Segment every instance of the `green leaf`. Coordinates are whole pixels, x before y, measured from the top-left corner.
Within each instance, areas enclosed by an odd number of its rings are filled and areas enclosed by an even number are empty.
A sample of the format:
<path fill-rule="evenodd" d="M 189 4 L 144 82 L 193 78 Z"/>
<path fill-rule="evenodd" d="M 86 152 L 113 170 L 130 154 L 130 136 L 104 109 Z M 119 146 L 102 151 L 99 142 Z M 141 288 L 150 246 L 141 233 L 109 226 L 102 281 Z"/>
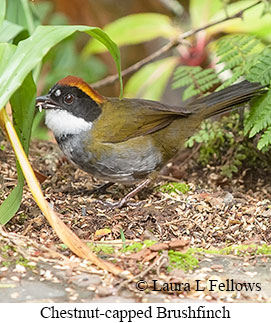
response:
<path fill-rule="evenodd" d="M 78 26 L 40 26 L 35 31 L 32 36 L 25 40 L 20 42 L 17 47 L 5 43 L 0 45 L 0 108 L 4 107 L 9 99 L 13 109 L 13 119 L 16 131 L 23 145 L 25 152 L 28 152 L 29 143 L 34 111 L 34 104 L 36 91 L 31 72 L 35 66 L 39 63 L 49 50 L 53 46 L 76 31 L 83 31 L 102 41 L 108 48 L 116 63 L 119 74 L 120 76 L 120 54 L 117 46 L 103 31 L 96 27 Z M 18 166 L 18 184 L 1 206 L 0 209 L 0 223 L 4 224 L 11 218 L 18 209 L 21 201 L 24 181 L 20 168 Z M 122 92 L 122 82 L 121 84 L 121 94 Z"/>
<path fill-rule="evenodd" d="M 263 15 L 265 7 L 265 4 L 262 2 L 256 6 L 244 12 L 243 19 L 238 18 L 233 20 L 232 19 L 223 23 L 217 25 L 208 29 L 206 33 L 221 33 L 219 32 L 228 33 L 250 33 L 258 36 L 268 41 L 270 40 L 271 17 L 270 13 Z M 243 0 L 227 5 L 227 10 L 222 9 L 213 16 L 210 21 L 211 22 L 217 21 L 231 15 L 235 14 L 241 10 L 248 7 L 257 1 L 246 0 Z"/>
<path fill-rule="evenodd" d="M 15 37 L 22 31 L 25 29 L 21 26 L 13 23 L 6 20 L 4 20 L 2 25 L 0 27 L 0 42 L 10 42 Z"/>
<path fill-rule="evenodd" d="M 173 26 L 169 17 L 165 15 L 154 13 L 142 13 L 125 16 L 105 26 L 103 29 L 112 39 L 119 46 L 127 45 L 136 44 L 151 40 L 160 37 L 171 38 L 178 34 L 179 32 L 177 28 Z M 100 43 L 95 40 L 91 40 L 86 46 L 83 51 L 83 55 L 86 56 L 91 54 L 100 53 L 105 51 L 105 47 Z"/>
<path fill-rule="evenodd" d="M 4 225 L 5 224 L 9 221 L 18 210 L 19 209 L 22 198 L 24 182 L 24 177 L 22 171 L 18 171 L 18 183 L 17 185 L 3 202 L 0 206 L 0 224 Z M 18 163 L 17 166 L 18 168 Z"/>
<path fill-rule="evenodd" d="M 0 71 L 4 70 L 4 69 L 8 63 L 9 59 L 14 53 L 16 49 L 16 46 L 11 44 L 5 43 L 0 43 Z"/>
<path fill-rule="evenodd" d="M 31 73 L 25 79 L 22 85 L 12 96 L 10 102 L 12 107 L 13 113 L 13 120 L 14 126 L 22 144 L 27 155 L 28 153 L 32 123 L 35 105 L 36 88 Z M 20 205 L 23 191 L 24 181 L 24 177 L 20 167 L 17 162 L 18 183 L 17 185 L 10 194 L 0 206 L 0 223 L 3 224 L 7 223 L 13 216 L 17 211 Z"/>
<path fill-rule="evenodd" d="M 31 1 L 27 0 L 11 0 L 7 1 L 7 6 L 5 19 L 15 24 L 22 26 L 24 30 L 25 29 L 28 30 L 29 34 L 33 33 L 33 32 L 35 28 L 35 24 L 37 25 L 38 24 L 38 20 L 34 23 L 32 8 L 33 8 Z"/>
<path fill-rule="evenodd" d="M 0 0 L 0 27 L 3 22 L 6 12 L 6 0 L 2 0 L 1 2 Z"/>
<path fill-rule="evenodd" d="M 159 100 L 161 97 L 169 79 L 177 63 L 177 58 L 173 57 L 169 57 L 149 64 L 142 68 L 130 78 L 125 87 L 125 97 L 132 97 L 143 98 L 153 100 Z"/>
<path fill-rule="evenodd" d="M 29 145 L 31 133 L 32 124 L 34 116 L 35 109 L 36 87 L 32 77 L 31 72 L 25 79 L 23 83 L 17 91 L 11 96 L 10 102 L 12 107 L 12 111 L 13 121 L 14 127 L 18 135 L 23 147 L 26 154 L 28 154 Z"/>
<path fill-rule="evenodd" d="M 39 26 L 31 36 L 25 40 L 19 43 L 15 52 L 5 67 L 0 70 L 0 109 L 7 103 L 11 96 L 21 85 L 24 79 L 37 64 L 41 62 L 42 59 L 51 48 L 59 42 L 77 31 L 85 32 L 99 40 L 107 47 L 115 61 L 120 79 L 120 97 L 122 94 L 122 85 L 120 61 L 120 54 L 117 45 L 100 29 L 96 27 L 82 26 Z"/>
<path fill-rule="evenodd" d="M 27 27 L 25 15 L 21 2 L 21 0 L 8 0 L 7 3 L 5 19 L 11 22 L 22 26 L 26 29 L 27 29 Z"/>
<path fill-rule="evenodd" d="M 190 0 L 189 3 L 189 10 L 192 27 L 195 29 L 199 28 L 207 24 L 210 19 L 218 10 L 222 8 L 222 4 L 221 0 Z"/>

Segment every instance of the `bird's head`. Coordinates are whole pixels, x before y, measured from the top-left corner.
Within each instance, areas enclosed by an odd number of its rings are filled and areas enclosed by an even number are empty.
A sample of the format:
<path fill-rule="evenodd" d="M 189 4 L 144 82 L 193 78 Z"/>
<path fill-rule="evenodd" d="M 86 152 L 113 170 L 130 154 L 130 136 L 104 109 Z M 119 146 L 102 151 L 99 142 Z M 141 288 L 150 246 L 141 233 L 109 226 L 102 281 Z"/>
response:
<path fill-rule="evenodd" d="M 43 108 L 46 112 L 45 123 L 53 132 L 57 136 L 68 134 L 76 134 L 91 129 L 93 122 L 98 118 L 101 113 L 101 106 L 106 99 L 93 89 L 81 78 L 73 76 L 67 76 L 55 84 L 49 91 L 47 95 L 41 96 L 36 98 L 36 106 L 41 112 Z"/>

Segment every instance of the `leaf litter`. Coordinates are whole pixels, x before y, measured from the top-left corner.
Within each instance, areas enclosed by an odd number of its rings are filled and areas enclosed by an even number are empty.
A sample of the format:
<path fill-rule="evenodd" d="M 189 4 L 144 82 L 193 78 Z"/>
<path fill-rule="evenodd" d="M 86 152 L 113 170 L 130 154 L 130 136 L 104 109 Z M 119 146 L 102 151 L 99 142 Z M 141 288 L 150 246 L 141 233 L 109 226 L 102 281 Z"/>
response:
<path fill-rule="evenodd" d="M 194 298 L 207 301 L 266 301 L 271 299 L 271 293 L 266 296 L 261 293 L 250 293 L 196 291 L 193 287 L 198 276 L 205 283 L 215 274 L 223 281 L 228 277 L 223 260 L 242 271 L 241 280 L 245 277 L 253 277 L 253 268 L 259 266 L 270 268 L 270 255 L 257 255 L 257 246 L 271 245 L 270 217 L 271 213 L 271 187 L 266 176 L 259 174 L 253 174 L 253 180 L 247 178 L 247 172 L 230 180 L 216 173 L 215 167 L 199 168 L 193 159 L 189 160 L 176 172 L 177 166 L 173 162 L 164 171 L 156 185 L 164 187 L 162 191 L 151 187 L 142 192 L 131 201 L 135 204 L 122 209 L 110 210 L 96 201 L 117 200 L 132 189 L 116 184 L 100 195 L 89 195 L 90 191 L 102 183 L 65 161 L 55 144 L 48 142 L 33 142 L 30 151 L 30 160 L 36 172 L 41 174 L 42 187 L 47 200 L 61 216 L 63 221 L 83 240 L 89 241 L 89 246 L 102 258 L 115 263 L 124 270 L 129 270 L 134 276 L 146 279 L 150 283 L 147 291 L 136 290 L 134 281 L 125 281 L 95 267 L 88 262 L 78 258 L 65 248 L 43 216 L 33 200 L 29 190 L 25 186 L 22 205 L 13 219 L 1 229 L 0 236 L 0 284 L 11 281 L 16 273 L 20 280 L 30 270 L 42 280 L 68 284 L 70 289 L 66 290 L 67 300 L 74 301 L 91 298 L 95 300 L 104 299 L 112 300 L 112 297 L 125 297 L 134 301 L 181 301 L 185 298 Z M 8 144 L 2 140 L 1 146 L 6 147 L 0 151 L 0 201 L 5 199 L 16 184 L 16 173 L 15 160 Z M 186 282 L 192 286 L 190 291 L 152 291 L 154 279 L 160 287 L 166 282 Z M 185 183 L 185 194 L 174 189 L 166 190 L 167 180 L 172 177 L 172 173 L 176 173 L 171 182 Z M 236 253 L 234 247 L 225 254 L 220 254 L 219 250 L 239 245 L 256 246 Z M 7 256 L 3 250 L 5 245 L 12 246 Z M 18 255 L 22 257 L 29 266 L 18 262 Z M 26 272 L 19 269 L 18 264 L 26 267 Z M 83 288 L 82 278 L 86 280 Z M 183 265 L 177 263 L 180 258 Z M 209 254 L 205 251 L 215 251 Z"/>

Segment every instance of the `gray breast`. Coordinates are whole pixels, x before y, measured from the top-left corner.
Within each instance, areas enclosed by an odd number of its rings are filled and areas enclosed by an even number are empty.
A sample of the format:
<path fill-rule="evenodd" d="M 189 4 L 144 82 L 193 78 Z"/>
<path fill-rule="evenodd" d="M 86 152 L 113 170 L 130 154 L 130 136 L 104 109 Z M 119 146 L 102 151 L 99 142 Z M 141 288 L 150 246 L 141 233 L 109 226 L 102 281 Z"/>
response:
<path fill-rule="evenodd" d="M 83 170 L 98 178 L 109 181 L 130 184 L 140 180 L 161 166 L 162 157 L 159 151 L 152 144 L 150 140 L 146 139 L 146 142 L 141 147 L 129 149 L 129 145 L 123 143 L 111 144 L 106 144 L 108 149 L 103 150 L 107 152 L 99 155 L 99 158 L 90 151 L 85 151 L 82 144 L 86 139 L 86 135 L 81 134 L 79 135 L 69 135 L 61 138 L 57 138 L 59 145 L 66 157 L 75 163 Z M 91 138 L 87 138 L 88 143 Z"/>

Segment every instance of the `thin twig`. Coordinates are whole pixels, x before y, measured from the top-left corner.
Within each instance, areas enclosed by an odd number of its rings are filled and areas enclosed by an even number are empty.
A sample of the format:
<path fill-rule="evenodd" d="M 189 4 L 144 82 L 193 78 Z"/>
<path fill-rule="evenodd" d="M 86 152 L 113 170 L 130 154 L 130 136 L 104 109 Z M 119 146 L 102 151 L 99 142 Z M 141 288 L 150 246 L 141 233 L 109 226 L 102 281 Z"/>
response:
<path fill-rule="evenodd" d="M 212 23 L 206 25 L 197 29 L 188 31 L 184 33 L 175 39 L 172 40 L 168 43 L 150 55 L 124 70 L 121 72 L 122 77 L 129 75 L 140 69 L 142 67 L 158 58 L 172 49 L 177 46 L 181 44 L 182 40 L 195 34 L 226 21 L 238 18 L 242 18 L 244 12 L 256 6 L 263 2 L 260 0 L 255 3 L 241 10 L 232 16 L 228 16 L 222 19 Z M 93 88 L 97 88 L 114 83 L 118 80 L 118 74 L 114 74 L 94 83 L 91 85 Z"/>
<path fill-rule="evenodd" d="M 255 3 L 241 10 L 235 14 L 231 16 L 228 16 L 222 19 L 206 25 L 195 30 L 191 30 L 184 33 L 179 37 L 179 40 L 189 37 L 203 30 L 207 29 L 216 25 L 224 22 L 230 20 L 238 18 L 242 18 L 244 12 L 252 8 L 261 3 L 262 3 L 262 0 L 260 0 Z"/>
<path fill-rule="evenodd" d="M 178 45 L 180 41 L 174 40 L 168 43 L 152 54 L 132 65 L 126 69 L 122 71 L 122 77 L 126 76 L 140 69 L 140 68 L 154 60 Z M 91 87 L 96 88 L 110 84 L 111 84 L 118 80 L 118 74 L 114 74 L 107 77 L 99 81 L 92 84 Z"/>

